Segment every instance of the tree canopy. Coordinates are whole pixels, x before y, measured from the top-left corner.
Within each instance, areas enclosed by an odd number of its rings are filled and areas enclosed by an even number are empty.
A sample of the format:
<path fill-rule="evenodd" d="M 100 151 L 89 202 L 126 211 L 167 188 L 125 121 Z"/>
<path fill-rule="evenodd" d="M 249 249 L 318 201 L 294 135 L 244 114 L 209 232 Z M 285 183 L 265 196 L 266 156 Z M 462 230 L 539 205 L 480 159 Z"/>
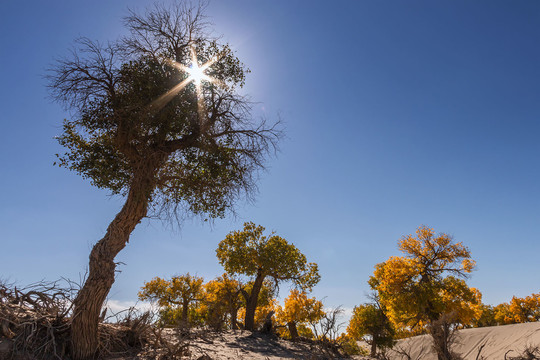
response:
<path fill-rule="evenodd" d="M 228 273 L 249 276 L 254 276 L 261 273 L 265 276 L 269 276 L 277 281 L 291 281 L 301 288 L 309 290 L 320 280 L 317 264 L 307 262 L 306 256 L 299 251 L 294 245 L 273 233 L 268 236 L 263 235 L 265 228 L 250 222 L 246 222 L 243 230 L 230 232 L 224 240 L 219 243 L 216 253 L 220 263 Z"/>

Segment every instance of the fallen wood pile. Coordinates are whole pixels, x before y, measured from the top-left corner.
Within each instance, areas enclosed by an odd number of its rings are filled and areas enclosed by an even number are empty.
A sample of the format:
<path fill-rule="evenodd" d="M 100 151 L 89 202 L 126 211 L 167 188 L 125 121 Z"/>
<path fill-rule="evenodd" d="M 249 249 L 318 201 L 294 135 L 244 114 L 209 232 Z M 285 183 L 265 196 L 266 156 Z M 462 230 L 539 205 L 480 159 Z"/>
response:
<path fill-rule="evenodd" d="M 61 287 L 58 282 L 34 284 L 23 289 L 0 283 L 0 358 L 18 358 L 47 359 L 65 359 L 69 353 L 70 341 L 70 331 L 73 300 L 78 289 L 72 282 L 64 281 L 68 286 Z M 98 352 L 98 357 L 103 358 L 115 355 L 128 354 L 139 350 L 150 341 L 153 334 L 150 324 L 151 318 L 149 313 L 137 314 L 131 310 L 114 324 L 100 323 L 99 327 L 100 345 Z"/>
<path fill-rule="evenodd" d="M 53 357 L 62 358 L 66 352 L 69 344 L 69 333 L 70 325 L 68 316 L 71 310 L 72 298 L 75 288 L 60 288 L 57 282 L 51 283 L 41 283 L 32 285 L 24 289 L 19 289 L 0 283 L 0 335 L 8 339 L 9 348 L 3 348 L 11 353 L 12 357 L 16 354 L 31 354 L 39 358 L 48 358 Z"/>

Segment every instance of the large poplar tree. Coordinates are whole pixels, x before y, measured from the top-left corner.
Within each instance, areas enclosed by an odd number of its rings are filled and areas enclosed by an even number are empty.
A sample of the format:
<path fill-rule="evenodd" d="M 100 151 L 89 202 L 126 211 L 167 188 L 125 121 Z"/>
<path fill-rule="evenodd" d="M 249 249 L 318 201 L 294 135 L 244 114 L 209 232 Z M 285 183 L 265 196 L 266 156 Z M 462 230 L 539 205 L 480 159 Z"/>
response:
<path fill-rule="evenodd" d="M 93 185 L 124 197 L 126 202 L 108 227 L 103 238 L 96 243 L 90 254 L 88 277 L 75 300 L 72 324 L 72 358 L 87 359 L 93 356 L 98 344 L 98 321 L 102 306 L 115 278 L 115 257 L 127 244 L 131 233 L 139 222 L 147 216 L 176 216 L 191 213 L 214 217 L 223 217 L 238 198 L 251 193 L 258 169 L 262 167 L 265 156 L 274 146 L 279 134 L 274 127 L 253 119 L 250 113 L 250 103 L 236 92 L 244 84 L 246 69 L 229 48 L 208 35 L 208 23 L 205 18 L 203 5 L 177 2 L 169 7 L 157 5 L 142 14 L 130 12 L 124 23 L 130 33 L 122 39 L 104 44 L 84 38 L 77 41 L 71 55 L 57 61 L 48 74 L 51 95 L 69 110 L 70 116 L 64 123 L 63 132 L 57 139 L 67 150 L 59 156 L 59 164 L 90 180 Z"/>

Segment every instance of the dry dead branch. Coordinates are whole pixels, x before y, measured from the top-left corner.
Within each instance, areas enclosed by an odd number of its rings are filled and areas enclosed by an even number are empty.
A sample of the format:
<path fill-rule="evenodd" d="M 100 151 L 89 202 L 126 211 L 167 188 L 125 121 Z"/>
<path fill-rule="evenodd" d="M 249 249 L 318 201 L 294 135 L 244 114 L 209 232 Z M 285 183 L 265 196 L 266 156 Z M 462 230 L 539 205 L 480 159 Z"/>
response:
<path fill-rule="evenodd" d="M 8 339 L 0 355 L 1 358 L 27 355 L 37 359 L 65 359 L 68 353 L 71 340 L 71 325 L 73 300 L 79 288 L 76 283 L 64 279 L 56 282 L 41 282 L 22 288 L 0 282 L 0 338 Z M 99 349 L 100 357 L 111 355 L 126 354 L 134 350 L 139 350 L 155 338 L 151 329 L 152 314 L 148 312 L 138 314 L 133 308 L 127 310 L 123 317 L 116 316 L 116 324 L 101 323 L 99 327 L 100 344 Z"/>
<path fill-rule="evenodd" d="M 531 345 L 527 345 L 523 351 L 522 352 L 522 353 L 515 357 L 509 357 L 508 359 L 511 360 L 539 360 L 540 358 L 540 346 Z M 507 359 L 507 357 L 506 356 L 509 352 L 505 353 L 505 359 Z"/>

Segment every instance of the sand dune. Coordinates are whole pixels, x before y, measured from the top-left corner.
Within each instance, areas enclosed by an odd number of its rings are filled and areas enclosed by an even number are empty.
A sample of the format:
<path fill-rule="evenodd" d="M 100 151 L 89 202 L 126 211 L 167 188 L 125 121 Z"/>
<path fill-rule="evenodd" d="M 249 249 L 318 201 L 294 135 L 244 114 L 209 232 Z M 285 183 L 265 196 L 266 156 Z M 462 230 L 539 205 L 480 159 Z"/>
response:
<path fill-rule="evenodd" d="M 529 345 L 536 345 L 540 346 L 540 322 L 528 323 L 460 330 L 457 337 L 457 342 L 452 348 L 453 351 L 461 355 L 464 360 L 475 360 L 477 356 L 479 348 L 484 345 L 481 354 L 484 358 L 489 360 L 504 359 L 506 353 L 508 357 L 516 356 L 521 353 Z M 431 348 L 431 338 L 425 335 L 415 337 L 399 341 L 395 348 L 407 351 L 411 355 L 411 359 L 424 360 L 428 360 L 437 359 Z M 390 355 L 391 360 L 405 359 L 404 355 L 400 355 L 391 350 Z"/>

